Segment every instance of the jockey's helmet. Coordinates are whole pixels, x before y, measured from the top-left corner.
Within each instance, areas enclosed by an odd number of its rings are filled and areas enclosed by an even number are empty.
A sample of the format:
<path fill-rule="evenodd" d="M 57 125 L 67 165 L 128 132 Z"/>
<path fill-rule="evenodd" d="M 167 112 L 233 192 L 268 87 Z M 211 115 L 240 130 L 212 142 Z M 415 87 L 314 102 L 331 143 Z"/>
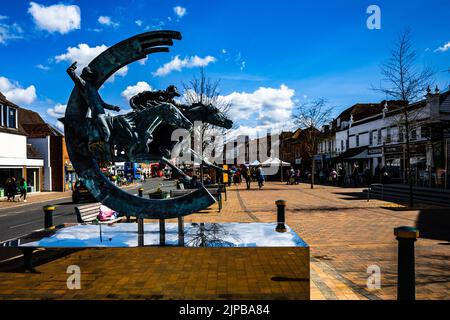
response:
<path fill-rule="evenodd" d="M 172 85 L 171 85 L 167 87 L 166 92 L 168 94 L 173 98 L 174 97 L 180 97 L 180 95 L 176 86 Z"/>

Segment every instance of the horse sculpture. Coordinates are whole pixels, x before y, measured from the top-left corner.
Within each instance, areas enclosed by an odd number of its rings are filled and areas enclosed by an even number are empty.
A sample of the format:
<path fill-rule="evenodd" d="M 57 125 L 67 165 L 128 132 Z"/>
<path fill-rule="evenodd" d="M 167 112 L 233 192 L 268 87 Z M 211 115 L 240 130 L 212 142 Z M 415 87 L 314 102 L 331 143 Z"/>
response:
<path fill-rule="evenodd" d="M 100 133 L 94 119 L 87 118 L 87 126 L 90 138 L 89 149 L 98 161 L 127 162 L 161 162 L 172 168 L 186 183 L 191 179 L 170 161 L 170 157 L 186 154 L 190 154 L 201 160 L 205 165 L 210 166 L 223 172 L 223 169 L 215 165 L 196 153 L 193 149 L 189 147 L 188 140 L 178 141 L 172 141 L 172 132 L 178 128 L 185 129 L 187 133 L 192 134 L 194 121 L 199 121 L 223 128 L 228 129 L 232 128 L 232 121 L 225 116 L 220 110 L 211 104 L 207 105 L 200 103 L 196 103 L 190 106 L 175 106 L 170 103 L 161 102 L 144 108 L 140 108 L 123 115 L 107 116 L 106 121 L 111 135 L 108 142 L 101 141 Z"/>
<path fill-rule="evenodd" d="M 158 126 L 153 132 L 154 144 L 150 145 L 148 156 L 154 161 L 159 161 L 167 165 L 179 175 L 183 181 L 187 182 L 191 179 L 171 162 L 170 158 L 176 157 L 183 154 L 190 154 L 201 160 L 205 165 L 210 166 L 218 170 L 223 171 L 223 169 L 210 162 L 202 156 L 197 154 L 190 146 L 190 136 L 193 132 L 193 125 L 188 129 L 184 127 L 190 135 L 181 141 L 172 141 L 172 133 L 178 128 L 184 128 L 180 126 L 175 126 L 167 121 Z M 189 106 L 176 104 L 176 108 L 171 102 L 166 104 L 173 106 L 178 110 L 192 123 L 199 121 L 223 128 L 230 129 L 233 123 L 229 118 L 216 107 L 211 104 L 206 105 L 202 103 L 195 103 Z M 156 101 L 149 101 L 141 98 L 145 96 L 145 92 L 137 94 L 141 99 L 131 98 L 131 101 L 139 101 L 139 106 L 136 106 L 136 110 L 156 110 L 161 105 Z"/>

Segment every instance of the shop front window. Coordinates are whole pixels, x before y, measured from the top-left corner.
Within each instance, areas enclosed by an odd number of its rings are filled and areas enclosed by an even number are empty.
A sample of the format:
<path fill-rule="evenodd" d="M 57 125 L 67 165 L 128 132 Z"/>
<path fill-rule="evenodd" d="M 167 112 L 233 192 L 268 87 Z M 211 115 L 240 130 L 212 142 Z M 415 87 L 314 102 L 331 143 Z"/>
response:
<path fill-rule="evenodd" d="M 401 178 L 402 174 L 401 173 L 401 161 L 398 157 L 397 159 L 393 159 L 389 160 L 386 161 L 386 169 L 391 179 L 396 179 Z"/>
<path fill-rule="evenodd" d="M 16 182 L 20 181 L 20 180 L 22 177 L 22 169 L 10 168 L 6 168 L 4 169 L 0 169 L 0 188 L 4 189 L 6 181 L 9 179 L 14 178 Z"/>
<path fill-rule="evenodd" d="M 37 192 L 41 191 L 40 188 L 40 180 L 39 169 L 35 168 L 37 169 L 27 169 L 27 178 L 28 192 Z"/>

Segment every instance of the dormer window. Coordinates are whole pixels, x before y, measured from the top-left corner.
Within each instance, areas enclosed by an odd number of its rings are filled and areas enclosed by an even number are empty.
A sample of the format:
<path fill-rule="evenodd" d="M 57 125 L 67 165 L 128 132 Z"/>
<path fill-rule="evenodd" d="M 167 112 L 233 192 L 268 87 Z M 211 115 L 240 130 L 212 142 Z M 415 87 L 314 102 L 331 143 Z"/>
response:
<path fill-rule="evenodd" d="M 9 128 L 17 128 L 17 109 L 9 107 L 8 108 L 7 117 L 8 123 L 7 121 L 8 127 Z"/>

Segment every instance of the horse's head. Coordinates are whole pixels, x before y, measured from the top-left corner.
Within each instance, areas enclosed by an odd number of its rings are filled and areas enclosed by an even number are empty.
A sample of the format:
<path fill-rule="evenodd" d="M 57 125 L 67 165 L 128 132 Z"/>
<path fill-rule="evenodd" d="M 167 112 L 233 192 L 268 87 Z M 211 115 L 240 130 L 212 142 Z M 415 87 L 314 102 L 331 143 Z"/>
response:
<path fill-rule="evenodd" d="M 232 129 L 233 121 L 227 118 L 227 116 L 216 107 L 211 104 L 206 105 L 201 103 L 195 103 L 188 108 L 186 113 L 188 118 L 192 121 L 197 121 L 197 120 L 205 122 L 210 124 L 216 126 L 228 129 Z"/>

